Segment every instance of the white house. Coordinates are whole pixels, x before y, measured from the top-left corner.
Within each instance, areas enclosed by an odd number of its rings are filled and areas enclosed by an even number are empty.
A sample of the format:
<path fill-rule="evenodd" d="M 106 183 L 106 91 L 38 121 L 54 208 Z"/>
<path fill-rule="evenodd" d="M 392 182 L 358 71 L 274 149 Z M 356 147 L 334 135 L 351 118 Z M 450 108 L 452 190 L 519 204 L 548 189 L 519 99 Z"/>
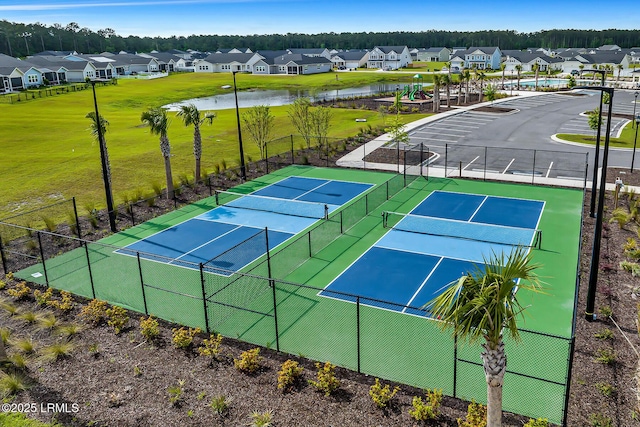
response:
<path fill-rule="evenodd" d="M 370 52 L 367 64 L 367 68 L 377 68 L 385 70 L 396 70 L 405 67 L 412 62 L 410 51 L 407 46 L 377 46 Z"/>
<path fill-rule="evenodd" d="M 194 61 L 193 65 L 195 73 L 234 72 L 232 71 L 249 72 L 253 72 L 253 66 L 262 58 L 256 53 L 215 53 L 207 56 L 204 60 Z"/>
<path fill-rule="evenodd" d="M 456 51 L 450 60 L 452 67 L 471 69 L 473 68 L 481 70 L 488 69 L 496 70 L 500 69 L 502 54 L 498 47 L 471 47 L 463 51 Z"/>
<path fill-rule="evenodd" d="M 348 69 L 352 69 L 364 67 L 366 65 L 369 58 L 369 51 L 363 50 L 349 50 L 351 51 L 338 52 L 334 54 L 330 58 L 334 68 L 338 68 L 343 67 Z"/>

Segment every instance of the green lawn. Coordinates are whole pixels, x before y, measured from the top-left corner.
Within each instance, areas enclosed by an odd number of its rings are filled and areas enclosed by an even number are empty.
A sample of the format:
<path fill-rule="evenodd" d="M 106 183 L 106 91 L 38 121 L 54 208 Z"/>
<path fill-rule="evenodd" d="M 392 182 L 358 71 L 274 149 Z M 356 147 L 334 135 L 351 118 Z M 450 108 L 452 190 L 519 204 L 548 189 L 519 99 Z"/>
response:
<path fill-rule="evenodd" d="M 39 421 L 27 418 L 24 414 L 20 413 L 0 413 L 0 425 L 7 427 L 64 427 L 60 424 L 52 424 L 39 422 Z"/>
<path fill-rule="evenodd" d="M 633 148 L 635 139 L 636 131 L 633 126 L 633 122 L 629 122 L 623 129 L 619 138 L 610 138 L 610 148 Z M 571 134 L 556 134 L 557 137 L 563 140 L 585 144 L 591 145 L 595 145 L 596 137 L 596 131 L 593 131 L 593 134 L 589 135 Z M 604 144 L 604 136 L 606 132 L 606 124 L 603 119 L 601 134 L 601 144 Z"/>
<path fill-rule="evenodd" d="M 52 203 L 62 198 L 76 197 L 79 207 L 94 204 L 99 208 L 105 205 L 98 148 L 88 129 L 91 122 L 84 116 L 94 108 L 91 90 L 76 92 L 11 104 L 0 103 L 0 134 L 2 138 L 0 161 L 3 189 L 0 195 L 0 218 Z M 100 112 L 110 123 L 106 137 L 112 168 L 114 199 L 120 204 L 125 196 L 140 188 L 146 193 L 151 192 L 153 182 L 164 183 L 164 172 L 158 137 L 151 135 L 148 128 L 141 126 L 140 115 L 146 108 L 192 98 L 230 92 L 220 86 L 233 84 L 231 75 L 189 73 L 151 80 L 120 80 L 118 85 L 96 86 Z M 259 76 L 240 74 L 236 76 L 239 90 L 295 88 L 317 90 L 356 86 L 385 81 L 408 82 L 411 77 L 352 73 L 341 73 L 337 82 L 333 73 L 307 76 Z M 224 160 L 229 167 L 239 163 L 235 110 L 218 111 L 212 126 L 203 126 L 203 169 L 211 171 Z M 186 128 L 178 117 L 172 119 L 168 134 L 172 147 L 172 161 L 174 180 L 184 174 L 193 175 L 192 128 Z M 366 118 L 368 126 L 382 125 L 383 120 L 377 112 L 335 108 L 329 137 L 344 137 L 356 134 L 363 126 L 355 118 Z M 275 117 L 274 138 L 296 133 L 287 116 L 287 106 L 270 108 Z M 259 157 L 258 149 L 244 133 L 245 154 L 255 160 Z M 408 121 L 419 119 L 425 115 L 417 114 L 406 117 Z"/>

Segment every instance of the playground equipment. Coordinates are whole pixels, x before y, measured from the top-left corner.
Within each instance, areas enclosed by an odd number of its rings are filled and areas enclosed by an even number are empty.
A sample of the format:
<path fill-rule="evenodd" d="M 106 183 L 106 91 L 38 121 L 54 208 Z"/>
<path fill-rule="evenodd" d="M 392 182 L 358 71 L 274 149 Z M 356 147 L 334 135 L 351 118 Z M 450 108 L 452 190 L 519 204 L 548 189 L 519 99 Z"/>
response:
<path fill-rule="evenodd" d="M 416 97 L 423 99 L 431 98 L 433 96 L 423 91 L 423 78 L 419 73 L 413 76 L 411 85 L 405 85 L 400 97 L 408 96 L 409 100 L 414 101 Z"/>

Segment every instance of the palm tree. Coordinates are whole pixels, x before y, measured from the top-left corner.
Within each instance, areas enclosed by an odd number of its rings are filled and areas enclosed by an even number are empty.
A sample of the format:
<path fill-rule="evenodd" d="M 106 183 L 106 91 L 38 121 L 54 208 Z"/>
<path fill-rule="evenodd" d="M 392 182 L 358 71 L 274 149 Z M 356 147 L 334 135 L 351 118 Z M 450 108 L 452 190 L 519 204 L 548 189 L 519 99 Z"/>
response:
<path fill-rule="evenodd" d="M 502 389 L 506 365 L 506 356 L 503 339 L 503 330 L 516 342 L 520 340 L 518 321 L 526 307 L 522 306 L 518 300 L 514 288 L 518 285 L 518 292 L 525 290 L 540 292 L 540 282 L 534 271 L 539 266 L 531 262 L 531 255 L 522 247 L 518 247 L 507 256 L 494 254 L 487 260 L 483 268 L 477 267 L 476 271 L 462 276 L 441 294 L 428 303 L 425 307 L 430 310 L 432 317 L 442 320 L 440 327 L 444 330 L 453 328 L 453 335 L 460 340 L 474 343 L 482 338 L 486 341 L 481 345 L 485 350 L 481 353 L 487 386 L 487 427 L 500 427 L 502 415 Z"/>
<path fill-rule="evenodd" d="M 163 108 L 155 107 L 157 108 L 152 108 L 142 113 L 141 120 L 144 124 L 148 125 L 152 134 L 160 136 L 160 147 L 162 155 L 164 159 L 167 187 L 167 198 L 173 199 L 174 195 L 174 191 L 171 167 L 170 158 L 170 143 L 167 134 L 167 130 L 169 125 L 169 121 L 166 112 Z"/>
<path fill-rule="evenodd" d="M 463 84 L 464 80 L 463 73 L 462 71 L 459 75 L 459 85 L 457 97 L 457 105 L 459 105 L 461 104 L 462 92 Z"/>
<path fill-rule="evenodd" d="M 100 134 L 98 131 L 98 123 L 95 112 L 89 112 L 85 117 L 92 121 L 90 128 L 91 134 L 96 140 L 99 144 L 101 143 L 104 148 L 104 163 L 107 175 L 108 182 L 111 183 L 111 177 L 110 162 L 106 143 L 105 136 L 109 122 L 100 114 Z M 102 137 L 102 141 L 99 141 L 98 138 L 101 133 Z"/>
<path fill-rule="evenodd" d="M 450 75 L 442 75 L 441 78 L 441 83 L 445 86 L 446 96 L 446 102 L 447 108 L 450 108 L 450 84 L 452 83 L 452 79 Z"/>
<path fill-rule="evenodd" d="M 479 83 L 479 102 L 483 102 L 484 88 L 484 82 L 486 78 L 486 77 L 485 73 L 480 71 L 479 73 L 478 71 L 476 77 Z"/>
<path fill-rule="evenodd" d="M 500 68 L 502 73 L 502 90 L 506 89 L 505 88 L 504 82 L 505 78 L 506 62 L 505 64 L 504 62 L 500 64 Z"/>
<path fill-rule="evenodd" d="M 187 126 L 194 125 L 193 144 L 193 151 L 195 159 L 195 171 L 194 176 L 196 182 L 200 181 L 201 175 L 202 137 L 201 139 L 200 127 L 206 120 L 211 124 L 216 115 L 212 113 L 205 113 L 204 117 L 202 117 L 200 112 L 194 104 L 190 104 L 186 105 L 182 105 L 178 111 L 177 116 L 182 118 L 184 125 Z"/>
<path fill-rule="evenodd" d="M 470 72 L 467 68 L 463 72 L 465 83 L 465 103 L 468 104 L 469 100 L 469 86 L 471 77 Z"/>
<path fill-rule="evenodd" d="M 583 71 L 585 67 L 582 63 L 581 65 L 578 66 L 580 67 L 578 67 L 580 71 L 580 77 L 582 80 L 582 77 Z"/>
<path fill-rule="evenodd" d="M 439 93 L 440 89 L 440 85 L 442 80 L 442 76 L 438 74 L 433 74 L 433 97 L 432 101 L 433 105 L 433 112 L 439 112 L 440 102 L 440 97 Z"/>
<path fill-rule="evenodd" d="M 520 82 L 522 67 L 523 66 L 519 64 L 515 66 L 515 68 L 517 72 L 517 85 L 518 91 L 520 88 Z"/>
<path fill-rule="evenodd" d="M 621 72 L 624 68 L 625 67 L 621 64 L 618 64 L 616 67 L 618 71 L 616 82 L 620 80 L 620 76 Z"/>
<path fill-rule="evenodd" d="M 540 65 L 537 63 L 533 65 L 532 68 L 535 73 L 535 90 L 537 90 L 538 84 L 539 75 Z"/>

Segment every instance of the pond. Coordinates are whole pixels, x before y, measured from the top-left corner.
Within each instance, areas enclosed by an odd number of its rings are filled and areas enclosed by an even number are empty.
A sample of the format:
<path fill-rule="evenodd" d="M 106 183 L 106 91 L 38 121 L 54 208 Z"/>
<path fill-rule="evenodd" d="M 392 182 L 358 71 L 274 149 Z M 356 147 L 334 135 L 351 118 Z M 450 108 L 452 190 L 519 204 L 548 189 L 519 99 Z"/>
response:
<path fill-rule="evenodd" d="M 263 90 L 243 91 L 237 92 L 239 108 L 246 108 L 259 105 L 278 106 L 291 104 L 299 97 L 308 97 L 313 101 L 341 99 L 371 95 L 376 93 L 393 92 L 398 89 L 402 91 L 406 84 L 386 83 L 378 83 L 365 86 L 328 90 Z M 233 88 L 229 88 L 229 93 L 213 96 L 186 100 L 162 106 L 170 111 L 176 111 L 183 105 L 193 103 L 200 111 L 213 110 L 219 110 L 235 108 L 235 100 Z"/>

